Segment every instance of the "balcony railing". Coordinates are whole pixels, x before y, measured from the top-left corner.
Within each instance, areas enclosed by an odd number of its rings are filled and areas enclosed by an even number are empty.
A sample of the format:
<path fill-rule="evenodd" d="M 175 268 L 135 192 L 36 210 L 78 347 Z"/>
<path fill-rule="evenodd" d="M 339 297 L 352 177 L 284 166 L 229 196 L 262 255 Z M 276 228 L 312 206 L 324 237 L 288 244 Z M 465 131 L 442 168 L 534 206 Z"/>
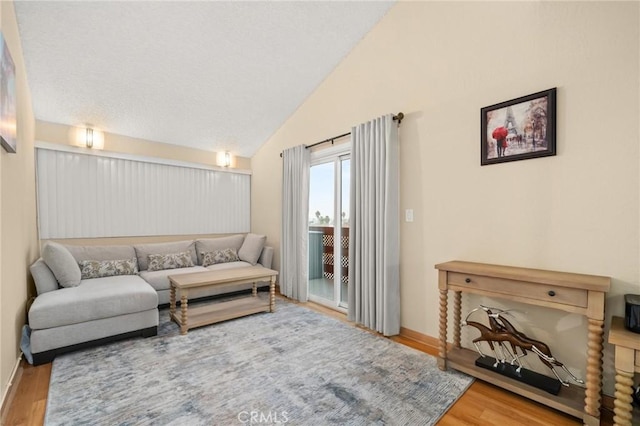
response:
<path fill-rule="evenodd" d="M 341 227 L 341 238 L 339 244 L 336 244 L 333 226 L 309 225 L 309 279 L 326 278 L 324 279 L 333 280 L 336 266 L 341 268 L 341 280 L 345 285 L 348 281 L 349 243 L 349 227 Z"/>

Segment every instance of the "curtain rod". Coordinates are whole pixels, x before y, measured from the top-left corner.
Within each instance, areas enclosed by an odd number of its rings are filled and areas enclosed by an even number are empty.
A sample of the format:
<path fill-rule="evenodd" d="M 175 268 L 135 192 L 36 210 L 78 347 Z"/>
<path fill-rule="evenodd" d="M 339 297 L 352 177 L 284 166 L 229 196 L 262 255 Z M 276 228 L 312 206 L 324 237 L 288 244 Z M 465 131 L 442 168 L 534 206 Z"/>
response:
<path fill-rule="evenodd" d="M 351 134 L 351 132 L 348 132 L 343 134 L 335 136 L 334 137 L 323 140 L 310 145 L 305 146 L 306 149 L 308 149 L 316 146 L 322 144 L 329 142 L 334 143 L 334 140 L 347 136 Z M 393 121 L 398 121 L 398 125 L 400 125 L 404 117 L 404 113 L 400 112 L 398 114 L 393 116 Z M 282 155 L 284 154 L 280 153 L 280 157 L 284 156 Z"/>

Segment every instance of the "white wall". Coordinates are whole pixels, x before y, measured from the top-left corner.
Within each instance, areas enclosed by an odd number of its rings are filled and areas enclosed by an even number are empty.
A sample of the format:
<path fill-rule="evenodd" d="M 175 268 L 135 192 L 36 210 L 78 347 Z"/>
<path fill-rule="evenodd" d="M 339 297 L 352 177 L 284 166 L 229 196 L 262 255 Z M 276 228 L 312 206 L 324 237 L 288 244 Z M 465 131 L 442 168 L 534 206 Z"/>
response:
<path fill-rule="evenodd" d="M 351 126 L 383 114 L 404 111 L 406 118 L 401 127 L 401 207 L 414 209 L 415 222 L 401 224 L 401 260 L 402 326 L 432 336 L 438 335 L 438 301 L 436 263 L 455 259 L 611 276 L 614 282 L 607 299 L 607 317 L 623 314 L 622 294 L 640 293 L 639 276 L 639 65 L 639 4 L 635 2 L 401 2 L 396 5 L 259 151 L 252 160 L 253 231 L 267 234 L 269 242 L 279 248 L 281 207 L 281 149 L 300 144 L 309 144 L 349 130 Z M 557 156 L 480 167 L 480 108 L 557 86 Z M 516 306 L 528 312 L 517 314 L 525 329 L 548 341 L 557 357 L 584 377 L 586 321 L 581 317 L 535 308 Z M 611 349 L 606 348 L 606 392 L 612 394 L 613 375 Z"/>
<path fill-rule="evenodd" d="M 0 147 L 0 232 L 1 236 L 0 253 L 0 396 L 5 393 L 10 377 L 19 355 L 20 330 L 26 319 L 25 311 L 30 277 L 28 267 L 38 256 L 35 202 L 34 142 L 34 121 L 30 95 L 15 14 L 13 2 L 9 1 L 0 2 L 1 30 L 9 48 L 15 65 L 17 109 L 17 154 L 9 154 Z"/>

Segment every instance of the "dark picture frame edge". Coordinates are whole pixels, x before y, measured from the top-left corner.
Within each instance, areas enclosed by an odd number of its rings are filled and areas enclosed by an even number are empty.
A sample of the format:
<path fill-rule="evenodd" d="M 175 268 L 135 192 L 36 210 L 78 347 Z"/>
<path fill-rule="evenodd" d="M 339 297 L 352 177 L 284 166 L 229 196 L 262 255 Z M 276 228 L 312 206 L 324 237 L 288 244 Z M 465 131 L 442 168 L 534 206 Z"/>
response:
<path fill-rule="evenodd" d="M 1 145 L 8 153 L 13 154 L 17 153 L 17 150 L 12 145 L 8 143 L 4 137 L 0 136 L 0 143 Z"/>
<path fill-rule="evenodd" d="M 549 89 L 481 108 L 481 166 L 522 160 L 556 155 L 556 109 L 557 87 Z M 518 105 L 542 98 L 547 98 L 545 115 L 546 125 L 544 129 L 546 149 L 542 150 L 535 150 L 535 144 L 533 150 L 491 158 L 489 152 L 493 143 L 494 139 L 489 136 L 489 121 L 487 117 L 489 113 Z M 524 144 L 526 148 L 527 140 L 525 134 Z M 535 142 L 535 129 L 533 132 L 533 139 Z M 499 143 L 496 139 L 495 144 Z"/>
<path fill-rule="evenodd" d="M 0 144 L 9 154 L 16 154 L 18 142 L 17 137 L 17 110 L 15 64 L 3 33 L 0 31 Z"/>

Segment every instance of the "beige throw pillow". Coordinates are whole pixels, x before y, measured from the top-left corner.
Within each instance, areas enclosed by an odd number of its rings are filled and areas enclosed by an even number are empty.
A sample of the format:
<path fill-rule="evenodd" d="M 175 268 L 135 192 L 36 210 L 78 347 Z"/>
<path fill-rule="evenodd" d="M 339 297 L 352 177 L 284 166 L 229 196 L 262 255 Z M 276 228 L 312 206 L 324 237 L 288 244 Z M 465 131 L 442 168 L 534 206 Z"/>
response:
<path fill-rule="evenodd" d="M 72 255 L 63 245 L 53 242 L 47 242 L 42 249 L 42 258 L 53 273 L 61 287 L 74 287 L 80 284 L 81 278 L 81 271 L 75 259 Z"/>
<path fill-rule="evenodd" d="M 252 265 L 256 265 L 264 247 L 266 240 L 266 235 L 259 235 L 250 233 L 246 235 L 242 246 L 238 252 L 238 255 L 241 261 L 242 260 L 252 264 Z"/>

